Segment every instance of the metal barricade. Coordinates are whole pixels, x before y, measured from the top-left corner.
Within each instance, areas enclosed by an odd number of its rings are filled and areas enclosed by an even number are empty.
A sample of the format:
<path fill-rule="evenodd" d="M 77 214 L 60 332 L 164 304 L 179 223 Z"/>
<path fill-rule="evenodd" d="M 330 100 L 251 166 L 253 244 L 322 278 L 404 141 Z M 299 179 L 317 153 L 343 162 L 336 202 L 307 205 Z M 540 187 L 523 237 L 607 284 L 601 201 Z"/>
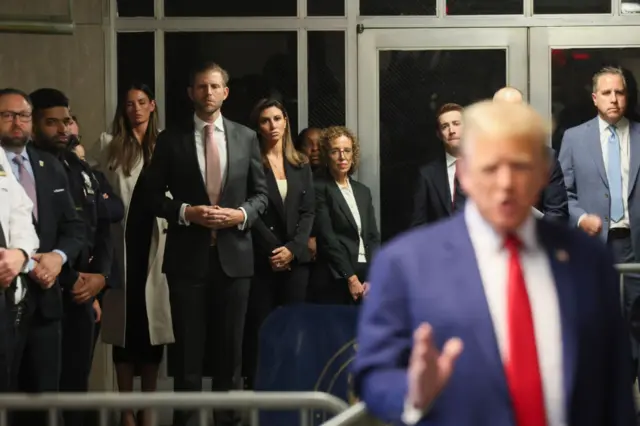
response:
<path fill-rule="evenodd" d="M 109 417 L 111 412 L 126 409 L 157 409 L 170 407 L 174 409 L 199 410 L 200 416 L 199 426 L 208 426 L 209 412 L 214 409 L 244 410 L 254 412 L 258 410 L 294 410 L 300 412 L 300 426 L 312 426 L 310 410 L 323 410 L 336 415 L 348 409 L 348 404 L 335 396 L 320 392 L 243 392 L 213 392 L 175 393 L 171 392 L 143 393 L 100 393 L 94 392 L 74 394 L 67 393 L 34 395 L 8 394 L 0 396 L 0 426 L 8 426 L 7 410 L 39 410 L 48 411 L 49 426 L 59 426 L 58 418 L 60 410 L 96 410 L 99 415 L 99 426 L 107 426 L 111 424 Z M 257 415 L 251 415 L 252 426 L 258 426 L 259 419 Z M 157 418 L 154 414 L 153 424 L 157 424 Z"/>

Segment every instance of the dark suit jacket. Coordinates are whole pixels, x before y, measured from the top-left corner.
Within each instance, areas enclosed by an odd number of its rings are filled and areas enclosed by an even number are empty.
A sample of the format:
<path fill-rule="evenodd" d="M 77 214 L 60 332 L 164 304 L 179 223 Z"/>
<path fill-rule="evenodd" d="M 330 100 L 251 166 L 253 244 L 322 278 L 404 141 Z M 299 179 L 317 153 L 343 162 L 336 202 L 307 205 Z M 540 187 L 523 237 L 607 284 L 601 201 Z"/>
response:
<path fill-rule="evenodd" d="M 419 171 L 418 183 L 415 190 L 413 212 L 410 226 L 414 227 L 428 223 L 432 223 L 450 216 L 453 212 L 445 157 L 440 157 L 422 167 Z M 563 222 L 567 222 L 569 217 L 568 208 L 568 202 L 562 170 L 553 149 L 549 148 L 551 164 L 551 173 L 548 185 L 543 190 L 536 208 L 543 213 L 545 219 Z M 457 205 L 455 210 L 459 210 Z"/>
<path fill-rule="evenodd" d="M 102 221 L 107 221 L 112 224 L 120 222 L 124 219 L 124 205 L 121 199 L 115 193 L 112 187 L 103 173 L 97 170 L 93 169 L 94 175 L 100 187 L 100 190 L 103 195 L 101 205 L 102 207 L 98 213 Z M 110 272 L 106 281 L 106 286 L 98 297 L 100 301 L 106 288 L 120 288 L 122 284 L 119 279 L 120 275 L 117 261 L 112 261 Z M 113 250 L 113 256 L 115 260 L 115 247 Z M 108 196 L 105 199 L 104 195 Z"/>
<path fill-rule="evenodd" d="M 183 277 L 206 278 L 208 274 L 209 250 L 211 239 L 211 230 L 196 224 L 185 226 L 179 223 L 180 210 L 183 203 L 191 205 L 210 205 L 205 182 L 199 168 L 195 146 L 194 128 L 192 123 L 186 128 L 164 131 L 159 135 L 148 172 L 148 190 L 153 209 L 156 215 L 167 220 L 169 224 L 167 235 L 163 269 L 166 274 L 179 274 Z M 253 273 L 253 252 L 250 228 L 267 206 L 267 187 L 257 137 L 253 130 L 224 118 L 224 126 L 227 143 L 227 173 L 218 205 L 227 208 L 243 208 L 246 212 L 246 227 L 243 231 L 235 227 L 219 230 L 217 234 L 218 253 L 223 270 L 230 277 L 250 277 Z M 164 196 L 168 189 L 173 198 Z"/>
<path fill-rule="evenodd" d="M 411 220 L 410 227 L 414 227 L 429 223 L 435 222 L 443 218 L 449 217 L 453 213 L 454 209 L 452 204 L 451 193 L 447 169 L 446 158 L 444 155 L 435 159 L 420 168 L 415 191 L 414 196 L 413 212 Z M 461 205 L 455 209 L 461 208 Z"/>
<path fill-rule="evenodd" d="M 103 173 L 93 168 L 93 172 L 101 191 L 101 193 L 107 196 L 107 198 L 102 197 L 102 205 L 104 208 L 99 211 L 100 219 L 107 220 L 111 223 L 117 223 L 124 219 L 124 205 L 122 201 L 115 193 L 112 187 Z"/>
<path fill-rule="evenodd" d="M 51 252 L 56 249 L 60 250 L 66 254 L 68 261 L 63 267 L 60 280 L 65 284 L 77 277 L 77 272 L 73 271 L 72 266 L 80 253 L 86 245 L 84 223 L 77 213 L 71 196 L 66 173 L 58 159 L 51 155 L 28 144 L 27 152 L 34 174 L 36 186 L 38 210 L 38 220 L 35 225 L 40 241 L 39 253 Z M 62 296 L 60 284 L 57 282 L 52 288 L 44 290 L 38 285 L 32 285 L 33 294 L 40 312 L 45 318 L 52 319 L 62 318 Z"/>
<path fill-rule="evenodd" d="M 553 220 L 561 222 L 568 222 L 569 218 L 568 203 L 568 198 L 564 182 L 564 177 L 561 166 L 557 158 L 554 150 L 550 148 L 551 172 L 548 185 L 544 189 L 541 195 L 540 200 L 536 208 L 544 214 L 544 219 Z"/>
<path fill-rule="evenodd" d="M 258 218 L 253 225 L 253 237 L 256 249 L 256 256 L 261 256 L 267 259 L 275 248 L 283 246 L 289 249 L 298 263 L 305 263 L 310 261 L 310 253 L 308 249 L 308 242 L 314 222 L 315 212 L 315 200 L 311 169 L 307 163 L 299 168 L 284 160 L 287 180 L 287 194 L 284 203 L 280 195 L 272 169 L 264 167 L 268 192 L 268 207 Z"/>
<path fill-rule="evenodd" d="M 347 278 L 355 274 L 358 261 L 359 241 L 357 224 L 335 180 L 329 174 L 322 176 L 318 175 L 314 183 L 316 200 L 316 224 L 315 228 L 317 235 L 318 261 L 327 264 L 331 270 L 334 278 Z M 371 193 L 368 187 L 350 178 L 350 182 L 360 215 L 363 242 L 365 246 L 367 262 L 371 262 L 373 256 L 380 245 L 380 235 L 377 228 Z"/>

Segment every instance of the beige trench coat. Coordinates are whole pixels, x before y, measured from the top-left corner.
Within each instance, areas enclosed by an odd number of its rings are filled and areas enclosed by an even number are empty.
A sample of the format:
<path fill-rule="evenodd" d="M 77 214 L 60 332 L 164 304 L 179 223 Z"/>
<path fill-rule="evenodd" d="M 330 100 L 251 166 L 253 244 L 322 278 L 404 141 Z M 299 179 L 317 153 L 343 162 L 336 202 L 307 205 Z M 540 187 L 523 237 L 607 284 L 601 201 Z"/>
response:
<path fill-rule="evenodd" d="M 125 229 L 131 199 L 136 182 L 142 169 L 143 163 L 142 158 L 131 172 L 131 176 L 125 176 L 120 169 L 110 170 L 107 164 L 108 147 L 111 141 L 111 135 L 103 133 L 96 144 L 89 151 L 89 162 L 103 172 L 116 193 L 123 201 L 125 212 L 124 221 L 112 225 L 112 236 L 115 248 L 115 260 L 119 262 L 120 280 L 122 288 L 110 289 L 105 294 L 102 305 L 102 323 L 101 334 L 103 342 L 118 346 L 125 346 L 126 322 L 126 260 Z M 173 343 L 174 339 L 169 297 L 169 291 L 166 277 L 162 272 L 162 266 L 165 246 L 167 222 L 163 219 L 156 218 L 151 241 L 148 264 L 148 272 L 145 287 L 145 293 L 150 340 L 152 345 L 157 345 Z"/>

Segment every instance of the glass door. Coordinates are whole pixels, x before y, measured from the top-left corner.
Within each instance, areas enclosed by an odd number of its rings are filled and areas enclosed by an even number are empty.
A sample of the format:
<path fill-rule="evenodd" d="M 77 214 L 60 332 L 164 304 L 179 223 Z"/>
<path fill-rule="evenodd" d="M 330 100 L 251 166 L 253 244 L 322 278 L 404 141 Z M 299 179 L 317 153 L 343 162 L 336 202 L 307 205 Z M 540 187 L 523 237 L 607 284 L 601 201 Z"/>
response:
<path fill-rule="evenodd" d="M 554 129 L 552 142 L 555 149 L 559 150 L 562 137 L 565 130 L 583 123 L 594 117 L 596 112 L 591 96 L 593 74 L 604 66 L 617 66 L 622 68 L 625 73 L 628 91 L 628 115 L 637 121 L 640 111 L 638 104 L 638 81 L 640 77 L 640 39 L 637 35 L 637 27 L 564 27 L 532 28 L 530 35 L 530 74 L 531 104 L 553 121 Z"/>
<path fill-rule="evenodd" d="M 527 96 L 527 28 L 481 29 L 367 29 L 358 38 L 358 135 L 361 142 L 361 165 L 357 178 L 371 189 L 383 241 L 388 239 L 408 228 L 415 181 L 420 167 L 443 152 L 442 144 L 436 136 L 436 111 L 441 105 L 452 102 L 464 106 L 476 101 L 492 97 L 494 92 L 505 85 L 515 86 Z"/>

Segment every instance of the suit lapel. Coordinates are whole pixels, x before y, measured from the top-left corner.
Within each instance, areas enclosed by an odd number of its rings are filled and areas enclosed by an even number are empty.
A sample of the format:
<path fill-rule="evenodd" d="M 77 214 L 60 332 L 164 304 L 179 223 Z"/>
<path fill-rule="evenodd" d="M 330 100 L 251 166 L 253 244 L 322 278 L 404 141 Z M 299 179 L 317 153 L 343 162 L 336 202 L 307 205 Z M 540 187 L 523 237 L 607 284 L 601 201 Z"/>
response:
<path fill-rule="evenodd" d="M 577 296 L 574 289 L 578 287 L 574 281 L 573 265 L 568 251 L 565 244 L 556 237 L 553 229 L 547 229 L 547 224 L 540 219 L 537 224 L 538 234 L 541 243 L 547 252 L 553 277 L 556 285 L 561 321 L 561 325 L 563 356 L 563 377 L 565 396 L 565 409 L 570 412 L 572 397 L 575 381 L 578 344 L 577 340 L 578 332 L 577 309 L 576 304 Z"/>
<path fill-rule="evenodd" d="M 48 215 L 40 214 L 40 206 L 47 205 L 43 199 L 46 195 L 52 193 L 49 189 L 49 181 L 45 174 L 44 163 L 40 164 L 40 157 L 36 149 L 34 149 L 28 144 L 26 147 L 27 153 L 29 157 L 29 161 L 34 174 L 34 179 L 38 209 L 38 221 L 36 221 L 34 215 L 34 222 L 39 230 L 43 226 L 42 221 L 46 221 L 45 217 Z"/>
<path fill-rule="evenodd" d="M 300 204 L 296 202 L 299 192 L 299 188 L 300 180 L 297 175 L 299 169 L 293 166 L 285 159 L 284 164 L 285 172 L 287 179 L 287 195 L 284 202 L 284 220 L 288 228 L 288 217 L 294 218 L 297 217 L 297 210 Z"/>
<path fill-rule="evenodd" d="M 491 380 L 488 384 L 507 398 L 509 397 L 504 368 L 495 333 L 493 322 L 486 297 L 474 249 L 471 242 L 467 226 L 464 218 L 464 214 L 460 213 L 455 216 L 453 220 L 458 222 L 458 226 L 451 227 L 453 234 L 445 246 L 450 260 L 447 269 L 453 276 L 453 282 L 455 286 L 455 290 L 459 295 L 460 311 L 474 318 L 474 342 L 480 349 L 480 356 L 483 358 L 478 360 L 478 364 L 485 368 L 489 369 Z"/>
<path fill-rule="evenodd" d="M 367 197 L 366 192 L 363 187 L 361 187 L 359 183 L 351 179 L 350 180 L 351 184 L 358 209 L 360 217 L 362 234 L 364 234 L 364 230 L 367 229 L 367 222 L 368 218 L 366 213 L 368 210 L 368 201 Z M 364 235 L 361 236 L 364 238 Z"/>
<path fill-rule="evenodd" d="M 602 148 L 600 138 L 600 132 L 597 117 L 589 122 L 589 127 L 587 131 L 587 139 L 588 149 L 590 152 L 597 169 L 606 187 L 608 188 L 608 181 L 604 165 Z"/>
<path fill-rule="evenodd" d="M 640 168 L 640 126 L 636 123 L 630 121 L 629 125 L 630 159 L 629 179 L 628 190 L 628 195 L 630 196 L 635 186 L 638 175 L 638 172 Z"/>
<path fill-rule="evenodd" d="M 275 207 L 277 212 L 284 221 L 286 216 L 285 215 L 284 207 L 283 203 L 274 173 L 270 168 L 265 167 L 265 174 L 267 182 L 268 191 L 268 196 L 271 201 Z"/>
<path fill-rule="evenodd" d="M 225 176 L 223 178 L 222 187 L 220 197 L 221 201 L 226 191 L 227 183 L 233 181 L 230 177 L 234 170 L 235 162 L 240 159 L 243 154 L 237 136 L 237 129 L 233 122 L 223 117 L 223 124 L 226 143 L 227 161 Z"/>
<path fill-rule="evenodd" d="M 188 167 L 192 170 L 197 173 L 197 179 L 208 200 L 206 182 L 202 172 L 201 174 L 198 158 L 198 154 L 196 146 L 195 133 L 195 129 L 192 123 L 191 127 L 186 130 L 183 139 L 183 144 L 185 148 L 186 160 L 192 164 L 191 166 L 185 163 L 185 167 Z M 205 165 L 205 176 L 206 174 L 206 163 Z"/>
<path fill-rule="evenodd" d="M 449 185 L 449 180 L 446 162 L 446 157 L 434 163 L 433 174 L 433 184 L 436 189 L 438 197 L 448 213 L 452 213 L 451 189 Z"/>
<path fill-rule="evenodd" d="M 329 184 L 329 189 L 333 194 L 333 198 L 337 203 L 339 208 L 352 226 L 357 232 L 358 227 L 354 217 L 353 216 L 350 209 L 347 204 L 341 190 L 336 182 L 332 178 Z"/>

